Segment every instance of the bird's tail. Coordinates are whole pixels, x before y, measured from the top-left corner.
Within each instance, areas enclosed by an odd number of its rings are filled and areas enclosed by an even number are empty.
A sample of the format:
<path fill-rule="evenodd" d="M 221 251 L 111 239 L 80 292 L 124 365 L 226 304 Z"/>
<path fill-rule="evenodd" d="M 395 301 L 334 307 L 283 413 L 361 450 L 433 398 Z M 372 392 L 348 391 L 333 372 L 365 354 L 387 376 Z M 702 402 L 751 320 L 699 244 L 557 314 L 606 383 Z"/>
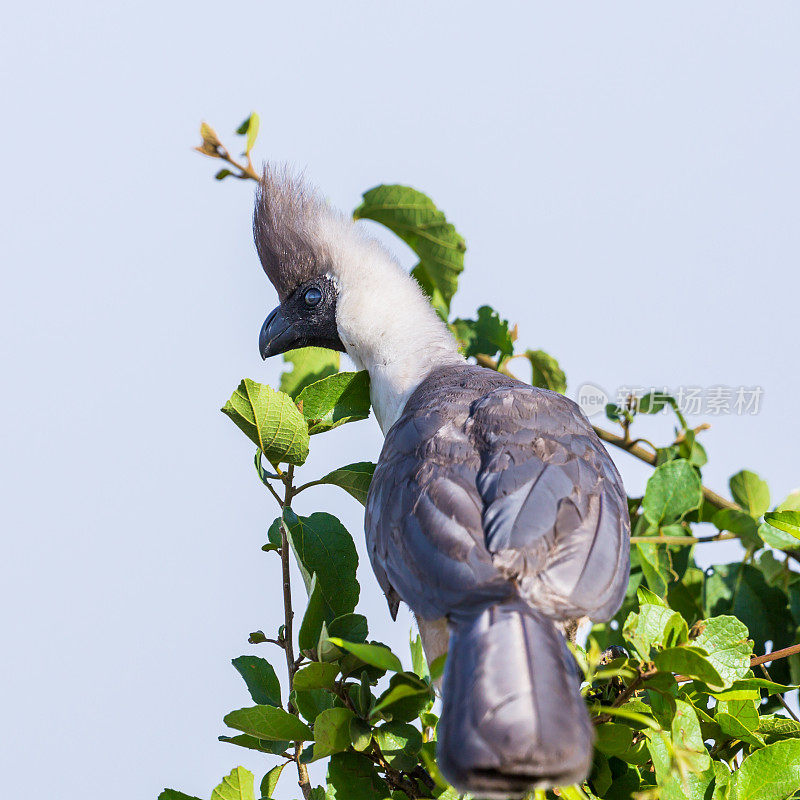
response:
<path fill-rule="evenodd" d="M 530 609 L 524 602 L 516 598 L 451 619 L 451 635 L 443 687 L 443 709 L 438 731 L 438 762 L 443 773 L 456 788 L 483 797 L 507 797 L 522 794 L 530 789 L 576 784 L 586 778 L 592 762 L 593 728 L 580 693 L 577 666 L 562 636 L 551 620 Z"/>

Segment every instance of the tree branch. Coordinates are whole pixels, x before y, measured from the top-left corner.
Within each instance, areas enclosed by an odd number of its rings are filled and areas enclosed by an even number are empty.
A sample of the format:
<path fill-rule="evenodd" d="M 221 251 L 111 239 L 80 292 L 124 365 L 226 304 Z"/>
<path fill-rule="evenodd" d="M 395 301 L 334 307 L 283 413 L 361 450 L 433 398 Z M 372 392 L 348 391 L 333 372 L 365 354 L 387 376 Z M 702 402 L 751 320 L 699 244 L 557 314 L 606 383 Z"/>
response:
<path fill-rule="evenodd" d="M 652 466 L 656 466 L 656 456 L 638 444 L 639 439 L 631 441 L 622 436 L 617 435 L 596 426 L 592 426 L 596 433 L 604 442 L 611 444 L 627 452 L 636 458 Z M 726 499 L 703 485 L 702 489 L 703 495 L 707 502 L 719 509 L 741 510 L 740 506 L 733 502 Z"/>
<path fill-rule="evenodd" d="M 646 543 L 676 545 L 683 545 L 702 544 L 739 538 L 736 534 L 727 532 L 711 536 L 705 537 L 681 536 L 634 536 L 630 537 L 631 543 Z"/>
<path fill-rule="evenodd" d="M 796 644 L 761 656 L 751 658 L 751 667 L 781 659 L 800 653 L 800 644 Z"/>
<path fill-rule="evenodd" d="M 222 160 L 239 171 L 238 173 L 230 172 L 231 176 L 241 180 L 245 180 L 249 179 L 259 183 L 261 178 L 255 170 L 248 152 L 247 157 L 247 164 L 241 164 L 232 157 L 229 152 L 221 143 L 217 143 L 216 146 L 203 144 L 205 146 L 195 147 L 194 149 L 204 155 Z"/>
<path fill-rule="evenodd" d="M 293 485 L 294 466 L 290 464 L 283 478 L 285 492 L 283 501 L 279 503 L 281 507 L 281 521 L 280 525 L 281 547 L 280 555 L 281 559 L 284 612 L 284 624 L 283 647 L 286 659 L 289 683 L 290 689 L 298 666 L 294 656 L 293 641 L 293 618 L 294 614 L 292 606 L 289 551 L 288 532 L 286 524 L 283 518 L 283 511 L 290 507 L 291 501 L 295 493 Z M 306 765 L 300 763 L 299 759 L 302 752 L 302 743 L 295 742 L 294 760 L 297 766 L 299 784 L 305 800 L 309 800 L 311 793 L 311 785 Z M 286 707 L 289 713 L 299 716 L 299 712 L 289 700 Z"/>
<path fill-rule="evenodd" d="M 784 709 L 790 716 L 793 720 L 800 722 L 798 718 L 788 705 L 785 700 L 782 694 L 778 692 L 777 698 Z M 763 663 L 758 665 L 760 669 L 768 680 L 772 681 L 772 677 L 766 668 Z"/>

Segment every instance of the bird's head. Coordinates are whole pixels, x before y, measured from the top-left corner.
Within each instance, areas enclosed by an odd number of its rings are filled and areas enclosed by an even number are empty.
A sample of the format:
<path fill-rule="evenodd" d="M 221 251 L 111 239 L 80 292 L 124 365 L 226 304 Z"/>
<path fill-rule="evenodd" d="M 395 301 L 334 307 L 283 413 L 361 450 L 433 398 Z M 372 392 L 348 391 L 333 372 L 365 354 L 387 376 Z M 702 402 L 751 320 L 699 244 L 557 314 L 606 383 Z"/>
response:
<path fill-rule="evenodd" d="M 315 346 L 347 352 L 359 368 L 372 369 L 442 348 L 455 352 L 453 340 L 422 293 L 417 283 L 378 242 L 368 236 L 356 221 L 329 206 L 310 186 L 287 170 L 268 166 L 258 188 L 253 222 L 255 243 L 264 270 L 279 295 L 280 305 L 271 312 L 262 326 L 259 344 L 263 359 L 300 347 Z"/>
<path fill-rule="evenodd" d="M 264 270 L 277 291 L 281 303 L 268 316 L 261 329 L 259 347 L 263 359 L 300 347 L 316 346 L 345 351 L 336 324 L 338 286 L 323 232 L 325 219 L 334 213 L 313 191 L 287 171 L 267 166 L 257 192 L 253 223 L 255 244 Z"/>

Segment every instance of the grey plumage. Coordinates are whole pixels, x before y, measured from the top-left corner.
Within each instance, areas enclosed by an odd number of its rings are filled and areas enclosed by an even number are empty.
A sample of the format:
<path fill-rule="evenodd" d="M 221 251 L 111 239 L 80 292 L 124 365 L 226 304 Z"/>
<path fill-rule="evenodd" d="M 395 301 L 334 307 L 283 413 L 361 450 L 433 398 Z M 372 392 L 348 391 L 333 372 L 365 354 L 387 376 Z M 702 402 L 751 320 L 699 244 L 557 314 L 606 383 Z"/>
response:
<path fill-rule="evenodd" d="M 366 515 L 367 544 L 372 565 L 394 613 L 401 598 L 423 619 L 448 618 L 450 626 L 450 649 L 444 681 L 438 756 L 443 773 L 460 788 L 500 797 L 533 786 L 549 786 L 583 780 L 591 762 L 592 730 L 579 691 L 574 662 L 554 624 L 578 616 L 604 621 L 614 615 L 625 593 L 629 569 L 629 523 L 626 500 L 616 468 L 578 406 L 563 396 L 467 363 L 435 368 L 411 395 L 400 417 L 388 433 L 368 496 Z"/>
<path fill-rule="evenodd" d="M 276 289 L 281 302 L 299 285 L 324 272 L 324 257 L 321 252 L 321 247 L 313 233 L 315 224 L 326 207 L 315 192 L 300 178 L 291 174 L 288 169 L 267 164 L 257 190 L 253 221 L 254 240 L 261 264 L 267 276 Z"/>

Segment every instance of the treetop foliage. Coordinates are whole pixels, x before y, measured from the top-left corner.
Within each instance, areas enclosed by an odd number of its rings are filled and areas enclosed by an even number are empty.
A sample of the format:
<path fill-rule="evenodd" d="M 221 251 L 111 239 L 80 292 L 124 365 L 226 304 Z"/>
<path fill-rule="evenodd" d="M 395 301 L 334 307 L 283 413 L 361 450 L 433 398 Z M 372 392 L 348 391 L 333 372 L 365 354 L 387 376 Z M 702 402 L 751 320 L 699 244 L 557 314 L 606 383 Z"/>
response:
<path fill-rule="evenodd" d="M 606 417 L 619 431 L 597 430 L 602 439 L 653 466 L 644 495 L 628 499 L 632 525 L 632 572 L 624 603 L 612 622 L 594 625 L 585 647 L 571 647 L 583 675 L 582 692 L 592 714 L 597 737 L 593 771 L 585 784 L 535 794 L 536 800 L 553 797 L 623 800 L 779 800 L 800 796 L 800 724 L 783 697 L 800 683 L 800 571 L 800 491 L 775 504 L 766 483 L 755 473 L 740 469 L 729 479 L 730 500 L 702 485 L 707 455 L 699 439 L 704 427 L 690 428 L 671 396 L 652 394 L 607 407 Z M 294 496 L 321 484 L 338 485 L 363 505 L 375 465 L 367 461 L 348 465 L 298 484 L 295 471 L 308 459 L 312 436 L 369 416 L 369 382 L 366 373 L 339 373 L 339 354 L 309 348 L 288 354 L 279 390 L 245 378 L 222 409 L 256 447 L 256 473 L 279 507 L 262 550 L 281 561 L 284 586 L 264 587 L 276 599 L 282 596 L 285 623 L 274 633 L 252 632 L 248 640 L 262 650 L 269 645 L 283 653 L 285 696 L 274 665 L 262 655 L 242 655 L 233 660 L 251 704 L 226 714 L 222 722 L 231 730 L 219 740 L 264 754 L 261 783 L 244 767 L 235 767 L 210 794 L 211 800 L 254 800 L 272 798 L 286 766 L 290 764 L 305 800 L 399 800 L 459 797 L 436 769 L 437 684 L 445 660 L 427 666 L 419 636 L 411 636 L 408 654 L 397 654 L 370 636 L 368 619 L 358 612 L 357 554 L 350 532 L 329 512 L 298 516 L 291 507 Z M 504 373 L 514 358 L 530 362 L 532 384 L 565 393 L 565 376 L 554 357 L 537 349 L 516 350 L 517 330 L 495 310 L 483 305 L 472 319 L 450 319 L 450 307 L 464 264 L 465 242 L 429 197 L 410 187 L 387 185 L 368 190 L 353 216 L 380 222 L 406 242 L 420 259 L 413 273 L 467 356 Z M 216 178 L 258 179 L 250 158 L 259 122 L 253 113 L 237 131 L 245 138 L 244 163 L 234 160 L 205 123 L 199 151 L 229 164 Z M 732 539 L 741 542 L 742 557 L 702 571 L 694 560 L 697 545 Z M 655 412 L 674 416 L 674 438 L 660 446 L 632 435 Z M 293 557 L 303 578 L 305 599 L 295 618 L 288 573 Z M 308 777 L 308 763 L 327 761 L 326 785 L 314 787 Z M 199 800 L 172 789 L 164 789 L 159 800 Z"/>

